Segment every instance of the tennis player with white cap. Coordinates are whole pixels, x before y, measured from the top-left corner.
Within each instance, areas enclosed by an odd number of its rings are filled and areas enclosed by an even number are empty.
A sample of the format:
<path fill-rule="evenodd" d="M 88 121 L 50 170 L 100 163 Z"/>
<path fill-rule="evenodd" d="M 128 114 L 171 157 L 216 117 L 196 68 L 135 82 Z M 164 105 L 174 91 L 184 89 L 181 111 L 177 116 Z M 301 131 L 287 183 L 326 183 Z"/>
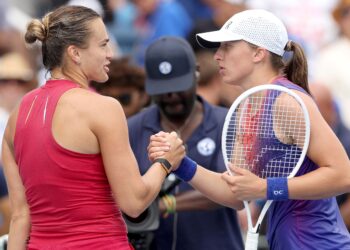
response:
<path fill-rule="evenodd" d="M 350 191 L 350 165 L 349 160 L 341 144 L 321 115 L 310 94 L 308 86 L 307 63 L 303 50 L 298 44 L 288 39 L 288 33 L 282 21 L 273 14 L 264 10 L 247 10 L 236 14 L 227 21 L 220 30 L 197 34 L 197 40 L 201 46 L 209 48 L 217 48 L 214 58 L 220 67 L 220 73 L 225 83 L 241 87 L 245 90 L 264 84 L 274 84 L 286 87 L 299 96 L 305 104 L 310 116 L 310 141 L 306 156 L 295 178 L 277 182 L 260 178 L 247 170 L 231 166 L 234 177 L 225 173 L 221 175 L 206 170 L 186 157 L 175 173 L 211 199 L 226 205 L 235 204 L 234 200 L 245 200 L 264 199 L 275 200 L 269 209 L 268 238 L 270 249 L 350 249 L 350 237 L 339 212 L 335 198 L 328 198 L 338 194 Z M 159 152 L 156 147 L 150 147 L 149 152 L 150 158 L 158 156 Z M 293 53 L 288 63 L 283 60 L 283 56 L 286 51 Z M 283 190 L 284 196 L 280 197 L 272 191 Z M 154 146 L 158 145 L 157 136 L 153 136 L 152 142 Z M 207 185 L 214 182 L 216 185 Z"/>

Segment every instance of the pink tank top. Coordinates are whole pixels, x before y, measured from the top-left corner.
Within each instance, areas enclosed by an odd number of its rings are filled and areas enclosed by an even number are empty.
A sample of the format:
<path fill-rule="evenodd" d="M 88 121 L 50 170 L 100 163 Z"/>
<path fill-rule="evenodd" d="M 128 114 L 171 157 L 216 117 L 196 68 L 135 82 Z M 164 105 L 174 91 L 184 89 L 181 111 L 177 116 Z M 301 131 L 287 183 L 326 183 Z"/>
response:
<path fill-rule="evenodd" d="M 31 219 L 31 231 L 27 249 L 87 249 L 123 249 L 131 249 L 127 237 L 127 229 L 119 209 L 115 203 L 104 169 L 101 154 L 82 154 L 65 149 L 56 142 L 51 131 L 52 119 L 58 100 L 66 91 L 80 86 L 72 82 L 64 80 L 47 81 L 44 86 L 29 93 L 24 97 L 21 103 L 18 116 L 14 141 L 15 157 L 26 192 L 27 201 L 30 207 Z"/>

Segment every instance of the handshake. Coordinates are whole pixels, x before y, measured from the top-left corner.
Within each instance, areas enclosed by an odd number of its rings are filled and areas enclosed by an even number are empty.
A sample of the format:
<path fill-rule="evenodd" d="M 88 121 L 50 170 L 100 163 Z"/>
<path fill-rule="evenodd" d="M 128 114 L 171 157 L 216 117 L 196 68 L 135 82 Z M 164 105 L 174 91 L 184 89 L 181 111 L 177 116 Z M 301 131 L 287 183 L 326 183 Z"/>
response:
<path fill-rule="evenodd" d="M 154 163 L 159 162 L 165 171 L 167 175 L 173 173 L 182 180 L 187 182 L 191 180 L 194 176 L 196 172 L 197 168 L 197 163 L 192 160 L 186 156 L 185 147 L 182 140 L 178 136 L 175 132 L 167 133 L 163 131 L 151 136 L 149 146 L 147 147 L 149 160 Z"/>

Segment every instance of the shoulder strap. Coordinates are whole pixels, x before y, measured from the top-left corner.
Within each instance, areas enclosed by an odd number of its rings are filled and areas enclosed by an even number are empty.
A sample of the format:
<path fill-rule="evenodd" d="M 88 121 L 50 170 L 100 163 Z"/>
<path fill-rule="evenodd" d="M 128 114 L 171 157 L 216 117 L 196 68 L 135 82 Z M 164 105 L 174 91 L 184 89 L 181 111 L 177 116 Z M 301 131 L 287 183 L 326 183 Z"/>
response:
<path fill-rule="evenodd" d="M 285 87 L 289 89 L 293 89 L 304 93 L 308 95 L 310 94 L 306 92 L 303 88 L 296 84 L 283 77 L 284 78 L 278 78 L 274 83 L 274 84 L 279 85 Z"/>

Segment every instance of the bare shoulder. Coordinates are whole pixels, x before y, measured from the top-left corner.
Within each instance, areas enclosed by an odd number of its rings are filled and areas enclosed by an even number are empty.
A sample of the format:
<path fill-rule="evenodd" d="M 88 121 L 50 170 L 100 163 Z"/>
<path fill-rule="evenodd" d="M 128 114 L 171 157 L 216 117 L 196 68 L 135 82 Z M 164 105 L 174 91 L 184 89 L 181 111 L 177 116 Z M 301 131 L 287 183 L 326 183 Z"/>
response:
<path fill-rule="evenodd" d="M 293 92 L 298 95 L 301 99 L 302 101 L 305 105 L 309 113 L 319 113 L 317 105 L 311 95 L 304 93 L 300 91 L 294 90 L 290 90 Z"/>
<path fill-rule="evenodd" d="M 60 101 L 62 105 L 68 105 L 75 109 L 76 111 L 81 112 L 81 115 L 89 117 L 91 116 L 95 118 L 102 117 L 114 114 L 114 115 L 124 115 L 123 110 L 119 102 L 115 99 L 110 97 L 104 96 L 92 91 L 84 89 L 76 88 L 68 92 L 62 97 Z"/>

